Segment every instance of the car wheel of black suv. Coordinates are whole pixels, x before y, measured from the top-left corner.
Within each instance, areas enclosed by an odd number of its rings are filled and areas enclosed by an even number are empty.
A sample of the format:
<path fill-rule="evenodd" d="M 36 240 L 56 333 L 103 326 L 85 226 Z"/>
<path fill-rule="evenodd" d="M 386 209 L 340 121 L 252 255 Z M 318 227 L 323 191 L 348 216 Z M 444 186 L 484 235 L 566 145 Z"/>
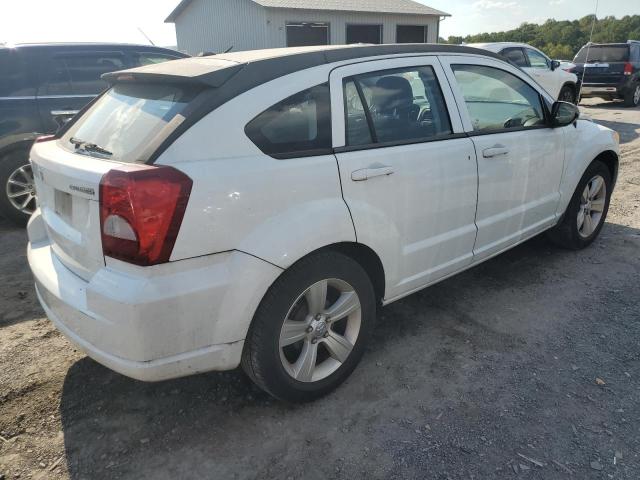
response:
<path fill-rule="evenodd" d="M 550 240 L 562 247 L 574 250 L 586 248 L 597 238 L 604 225 L 608 212 L 612 190 L 612 178 L 609 169 L 603 162 L 596 160 L 588 168 L 581 179 L 571 200 L 563 218 L 559 224 L 547 233 Z"/>
<path fill-rule="evenodd" d="M 326 251 L 303 258 L 280 276 L 265 295 L 255 315 L 245 342 L 242 360 L 243 369 L 257 385 L 275 397 L 288 402 L 306 402 L 314 400 L 337 388 L 354 370 L 362 356 L 374 325 L 376 313 L 376 298 L 372 284 L 366 272 L 356 261 L 338 252 Z"/>
<path fill-rule="evenodd" d="M 624 98 L 624 105 L 627 107 L 637 107 L 640 103 L 640 82 L 637 82 L 627 93 Z"/>
<path fill-rule="evenodd" d="M 21 226 L 25 226 L 36 207 L 35 189 L 31 167 L 28 158 L 28 150 L 20 149 L 22 150 L 14 150 L 0 157 L 0 214 L 14 223 Z"/>

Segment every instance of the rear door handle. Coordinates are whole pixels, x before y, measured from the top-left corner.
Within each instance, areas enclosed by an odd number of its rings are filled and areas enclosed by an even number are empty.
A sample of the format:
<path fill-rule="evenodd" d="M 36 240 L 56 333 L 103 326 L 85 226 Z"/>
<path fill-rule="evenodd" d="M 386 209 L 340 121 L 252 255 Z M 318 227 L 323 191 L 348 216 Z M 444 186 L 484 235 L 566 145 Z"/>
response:
<path fill-rule="evenodd" d="M 394 171 L 393 167 L 384 165 L 377 166 L 372 166 L 368 168 L 355 171 L 352 172 L 351 177 L 353 181 L 365 181 L 371 178 L 379 177 L 384 176 L 388 176 L 393 175 Z"/>
<path fill-rule="evenodd" d="M 491 158 L 499 156 L 506 155 L 509 153 L 509 149 L 503 145 L 494 145 L 493 147 L 483 150 L 483 157 L 486 158 Z"/>
<path fill-rule="evenodd" d="M 52 116 L 75 116 L 78 112 L 79 114 L 79 110 L 53 110 L 50 112 Z"/>

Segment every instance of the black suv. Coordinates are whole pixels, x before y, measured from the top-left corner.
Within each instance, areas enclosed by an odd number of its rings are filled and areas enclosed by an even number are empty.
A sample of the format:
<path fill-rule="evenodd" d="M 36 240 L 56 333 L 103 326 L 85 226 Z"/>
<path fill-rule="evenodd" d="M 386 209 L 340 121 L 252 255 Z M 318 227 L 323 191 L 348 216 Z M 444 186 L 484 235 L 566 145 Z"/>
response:
<path fill-rule="evenodd" d="M 112 44 L 33 44 L 6 48 L 0 47 L 0 215 L 24 225 L 35 208 L 35 200 L 32 175 L 28 157 L 33 140 L 42 135 L 53 133 L 108 86 L 101 78 L 101 74 L 143 65 L 182 58 L 188 56 L 176 51 L 149 46 Z"/>
<path fill-rule="evenodd" d="M 626 107 L 635 107 L 640 106 L 640 41 L 631 40 L 626 43 L 594 44 L 587 44 L 580 50 L 573 61 L 577 65 L 573 71 L 579 79 L 583 79 L 582 88 L 582 97 L 598 97 L 606 100 L 623 99 Z"/>

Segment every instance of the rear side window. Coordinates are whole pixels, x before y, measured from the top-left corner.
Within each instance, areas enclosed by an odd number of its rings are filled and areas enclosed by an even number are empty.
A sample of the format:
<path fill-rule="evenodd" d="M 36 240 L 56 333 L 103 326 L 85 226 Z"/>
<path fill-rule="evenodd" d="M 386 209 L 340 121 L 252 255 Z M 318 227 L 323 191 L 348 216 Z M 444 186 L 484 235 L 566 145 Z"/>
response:
<path fill-rule="evenodd" d="M 150 154 L 149 147 L 156 144 L 168 135 L 164 128 L 171 128 L 170 124 L 201 91 L 194 87 L 165 84 L 118 84 L 106 93 L 74 124 L 61 140 L 66 147 L 84 154 L 131 163 L 145 162 Z M 83 144 L 93 146 L 90 148 L 82 148 Z"/>
<path fill-rule="evenodd" d="M 522 48 L 507 48 L 502 51 L 501 54 L 510 61 L 517 66 L 522 68 L 530 66 L 524 54 Z"/>
<path fill-rule="evenodd" d="M 346 80 L 344 86 L 346 114 L 346 137 L 348 146 L 359 146 L 375 143 L 381 144 L 419 142 L 438 138 L 452 133 L 451 125 L 443 95 L 434 71 L 431 67 L 413 67 L 409 68 L 381 71 L 354 77 Z"/>
<path fill-rule="evenodd" d="M 575 57 L 574 63 L 594 63 L 617 62 L 625 62 L 629 61 L 629 45 L 592 45 L 590 46 L 584 46 Z"/>
<path fill-rule="evenodd" d="M 108 84 L 101 79 L 101 75 L 115 71 L 128 68 L 123 54 L 119 52 L 96 52 L 94 53 L 83 53 L 63 55 L 55 55 L 44 73 L 46 80 L 41 90 L 41 95 L 83 95 L 90 96 L 98 94 L 107 88 Z"/>
<path fill-rule="evenodd" d="M 276 104 L 253 119 L 245 128 L 245 133 L 262 152 L 275 158 L 288 158 L 328 154 L 332 152 L 331 129 L 331 113 L 329 87 L 326 83 L 298 93 Z"/>
<path fill-rule="evenodd" d="M 142 66 L 146 65 L 162 63 L 168 61 L 174 60 L 180 58 L 180 57 L 149 51 L 151 52 L 138 52 L 132 53 L 134 64 L 134 66 Z"/>
<path fill-rule="evenodd" d="M 34 76 L 29 74 L 28 63 L 23 54 L 13 49 L 0 49 L 0 97 L 14 97 L 35 96 L 35 80 Z"/>

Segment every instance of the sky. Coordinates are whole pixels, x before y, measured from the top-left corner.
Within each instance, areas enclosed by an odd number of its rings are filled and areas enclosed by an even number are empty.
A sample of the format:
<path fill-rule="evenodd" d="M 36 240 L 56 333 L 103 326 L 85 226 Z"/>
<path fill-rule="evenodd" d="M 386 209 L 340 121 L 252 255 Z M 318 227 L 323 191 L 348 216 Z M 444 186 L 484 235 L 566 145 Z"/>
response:
<path fill-rule="evenodd" d="M 93 41 L 139 43 L 149 43 L 139 28 L 159 46 L 176 46 L 175 31 L 172 24 L 165 24 L 164 20 L 180 0 L 1 0 L 4 5 L 0 21 L 0 43 L 50 42 L 55 41 Z M 441 36 L 460 35 L 512 29 L 524 22 L 541 23 L 550 17 L 559 20 L 580 18 L 594 12 L 596 0 L 417 0 L 434 8 L 452 14 L 441 25 Z M 600 0 L 598 17 L 610 15 L 618 17 L 640 13 L 640 0 Z"/>

